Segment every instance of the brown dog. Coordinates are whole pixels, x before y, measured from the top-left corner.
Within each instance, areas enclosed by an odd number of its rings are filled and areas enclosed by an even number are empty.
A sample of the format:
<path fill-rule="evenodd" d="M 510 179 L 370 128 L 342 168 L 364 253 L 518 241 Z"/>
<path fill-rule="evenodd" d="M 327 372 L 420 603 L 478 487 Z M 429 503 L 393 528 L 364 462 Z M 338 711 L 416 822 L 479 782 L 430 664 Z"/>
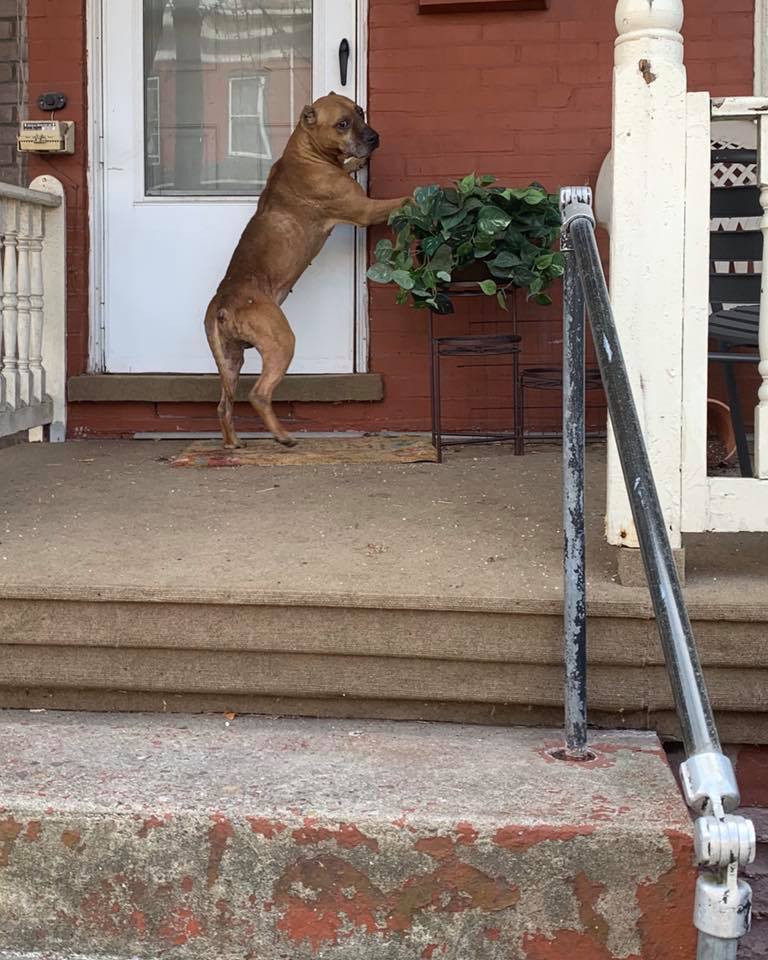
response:
<path fill-rule="evenodd" d="M 224 277 L 205 314 L 205 329 L 223 384 L 218 411 L 226 448 L 241 447 L 233 424 L 233 403 L 246 347 L 255 347 L 262 357 L 262 371 L 248 399 L 277 441 L 291 447 L 296 441 L 283 429 L 271 406 L 272 395 L 288 369 L 294 353 L 295 337 L 280 306 L 300 276 L 317 255 L 336 224 L 347 223 L 362 227 L 383 222 L 409 198 L 378 200 L 368 198 L 359 184 L 348 173 L 362 166 L 379 143 L 379 135 L 366 123 L 362 109 L 349 99 L 332 93 L 305 107 L 280 159 L 273 166 L 255 214 L 246 227 Z"/>

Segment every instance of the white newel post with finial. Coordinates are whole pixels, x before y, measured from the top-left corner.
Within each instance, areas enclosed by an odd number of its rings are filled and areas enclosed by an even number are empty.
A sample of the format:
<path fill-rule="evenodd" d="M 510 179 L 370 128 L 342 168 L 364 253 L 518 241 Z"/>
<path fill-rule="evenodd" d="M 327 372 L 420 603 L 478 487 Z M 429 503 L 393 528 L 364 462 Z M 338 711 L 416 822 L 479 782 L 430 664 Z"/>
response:
<path fill-rule="evenodd" d="M 686 79 L 681 31 L 683 20 L 683 0 L 618 0 L 616 7 L 617 33 L 613 89 L 613 181 L 610 228 L 610 279 L 613 308 L 672 547 L 681 547 L 681 394 L 686 148 Z M 613 435 L 609 431 L 606 524 L 607 541 L 618 546 L 639 547 Z"/>

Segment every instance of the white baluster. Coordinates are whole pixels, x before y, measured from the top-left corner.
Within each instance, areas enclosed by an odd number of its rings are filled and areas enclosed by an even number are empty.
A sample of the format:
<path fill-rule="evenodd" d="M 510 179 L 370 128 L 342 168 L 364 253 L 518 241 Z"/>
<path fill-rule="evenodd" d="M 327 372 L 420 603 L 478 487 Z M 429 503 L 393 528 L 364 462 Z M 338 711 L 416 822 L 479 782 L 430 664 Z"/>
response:
<path fill-rule="evenodd" d="M 0 295 L 0 412 L 4 409 L 6 405 L 5 399 L 6 395 L 6 386 L 3 372 L 4 368 L 3 356 L 4 354 L 4 312 L 2 304 L 2 298 Z M 2 291 L 3 277 L 2 263 L 4 244 L 4 235 L 2 229 L 2 221 L 0 218 L 0 291 Z"/>
<path fill-rule="evenodd" d="M 30 331 L 30 370 L 32 385 L 32 394 L 34 401 L 41 402 L 45 394 L 45 374 L 42 361 L 43 328 L 44 310 L 42 254 L 43 246 L 44 220 L 42 208 L 34 206 L 31 213 L 30 246 L 30 312 L 31 316 Z"/>
<path fill-rule="evenodd" d="M 758 369 L 762 380 L 758 390 L 758 404 L 755 410 L 754 432 L 755 450 L 755 475 L 761 479 L 768 479 L 768 116 L 762 114 L 758 121 L 758 176 L 760 188 L 760 201 L 763 211 L 761 226 L 763 237 L 763 251 L 759 335 L 759 348 L 760 360 Z"/>
<path fill-rule="evenodd" d="M 30 367 L 30 334 L 31 312 L 30 289 L 30 253 L 31 209 L 28 204 L 20 204 L 19 221 L 18 260 L 18 309 L 17 332 L 18 373 L 20 405 L 29 405 L 32 399 Z"/>
<path fill-rule="evenodd" d="M 611 296 L 618 330 L 672 546 L 681 546 L 681 500 L 680 477 L 682 433 L 681 392 L 686 160 L 686 81 L 681 30 L 683 19 L 683 0 L 618 0 L 615 10 L 616 32 L 613 84 L 611 255 Z M 606 533 L 610 544 L 637 548 L 638 542 L 613 435 L 609 435 Z"/>
<path fill-rule="evenodd" d="M 13 200 L 3 200 L 4 247 L 3 280 L 3 376 L 6 387 L 6 403 L 14 409 L 18 408 L 20 399 L 17 352 L 18 298 L 17 252 L 18 238 L 18 202 Z"/>

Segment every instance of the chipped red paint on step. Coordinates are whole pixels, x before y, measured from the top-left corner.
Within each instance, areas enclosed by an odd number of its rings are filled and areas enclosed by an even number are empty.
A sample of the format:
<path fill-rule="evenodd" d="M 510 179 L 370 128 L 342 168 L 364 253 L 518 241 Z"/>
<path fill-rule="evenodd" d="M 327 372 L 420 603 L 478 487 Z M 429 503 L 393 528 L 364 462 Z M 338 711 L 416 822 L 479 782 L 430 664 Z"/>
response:
<path fill-rule="evenodd" d="M 147 837 L 150 831 L 165 827 L 169 824 L 172 819 L 171 814 L 165 814 L 162 818 L 152 815 L 148 818 L 143 820 L 143 825 L 138 832 L 138 837 L 143 839 Z"/>
<path fill-rule="evenodd" d="M 158 930 L 158 934 L 168 945 L 177 946 L 183 946 L 191 940 L 201 936 L 204 931 L 202 923 L 198 920 L 190 909 L 185 907 L 178 907 L 169 914 L 161 923 Z"/>
<path fill-rule="evenodd" d="M 29 842 L 34 842 L 40 839 L 42 828 L 42 823 L 38 820 L 30 820 L 24 834 L 24 839 Z"/>
<path fill-rule="evenodd" d="M 447 837 L 436 836 L 434 837 L 421 838 L 413 845 L 418 852 L 423 853 L 439 861 L 448 859 L 454 856 L 454 844 L 452 840 Z"/>
<path fill-rule="evenodd" d="M 479 837 L 479 833 L 468 821 L 460 821 L 456 827 L 456 832 L 458 836 L 457 843 L 465 845 L 473 845 Z"/>
<path fill-rule="evenodd" d="M 207 884 L 208 888 L 212 887 L 218 879 L 221 863 L 228 843 L 234 835 L 234 830 L 230 821 L 220 813 L 212 815 L 214 823 L 208 832 L 208 837 L 210 848 L 207 870 Z"/>
<path fill-rule="evenodd" d="M 0 867 L 8 866 L 10 859 L 13 846 L 23 829 L 23 825 L 17 821 L 11 816 L 8 817 L 0 822 Z"/>
<path fill-rule="evenodd" d="M 84 848 L 81 845 L 81 833 L 77 830 L 64 829 L 62 832 L 60 840 L 62 845 L 69 849 L 76 850 L 74 851 L 79 852 Z"/>
<path fill-rule="evenodd" d="M 295 944 L 308 943 L 312 950 L 347 939 L 356 931 L 385 936 L 400 935 L 411 930 L 418 915 L 427 910 L 434 914 L 453 914 L 467 911 L 496 912 L 512 908 L 518 903 L 520 894 L 517 886 L 489 875 L 458 858 L 452 841 L 446 837 L 430 837 L 417 840 L 414 847 L 438 862 L 434 871 L 412 875 L 399 887 L 387 892 L 375 885 L 365 873 L 339 857 L 329 856 L 295 862 L 283 875 L 276 886 L 276 903 L 281 914 L 277 927 Z M 376 919 L 383 914 L 387 917 L 383 923 Z M 307 892 L 303 895 L 296 894 L 296 889 Z"/>
<path fill-rule="evenodd" d="M 681 918 L 693 917 L 695 882 L 697 873 L 693 865 L 693 847 L 691 837 L 668 829 L 666 834 L 671 846 L 674 862 L 672 867 L 658 879 L 639 884 L 636 893 L 640 909 L 639 927 L 641 935 L 643 958 L 657 957 L 661 960 L 685 960 L 696 955 L 696 931 L 691 922 L 681 922 Z"/>
<path fill-rule="evenodd" d="M 525 851 L 538 844 L 547 841 L 563 842 L 571 840 L 577 837 L 585 837 L 591 835 L 597 829 L 592 824 L 558 825 L 533 827 L 512 825 L 497 829 L 492 842 L 505 849 L 513 849 L 517 851 Z"/>
<path fill-rule="evenodd" d="M 363 845 L 375 852 L 379 851 L 378 841 L 363 834 L 354 824 L 341 823 L 337 829 L 333 830 L 323 827 L 315 826 L 316 821 L 312 818 L 305 818 L 303 827 L 292 830 L 292 836 L 298 845 L 312 845 L 328 840 L 333 840 L 341 847 L 349 850 Z"/>
<path fill-rule="evenodd" d="M 254 834 L 262 836 L 267 839 L 273 839 L 286 830 L 286 826 L 283 822 L 263 818 L 247 816 L 246 819 L 250 826 L 251 830 Z"/>

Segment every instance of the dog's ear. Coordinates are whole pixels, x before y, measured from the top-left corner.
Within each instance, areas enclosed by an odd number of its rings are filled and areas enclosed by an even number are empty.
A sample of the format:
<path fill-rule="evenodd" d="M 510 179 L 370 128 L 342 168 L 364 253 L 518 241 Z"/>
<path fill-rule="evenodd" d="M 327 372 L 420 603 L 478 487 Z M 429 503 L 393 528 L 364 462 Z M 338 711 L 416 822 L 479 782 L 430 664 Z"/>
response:
<path fill-rule="evenodd" d="M 306 105 L 301 112 L 301 124 L 306 127 L 311 127 L 315 125 L 317 121 L 316 111 L 312 105 Z"/>

